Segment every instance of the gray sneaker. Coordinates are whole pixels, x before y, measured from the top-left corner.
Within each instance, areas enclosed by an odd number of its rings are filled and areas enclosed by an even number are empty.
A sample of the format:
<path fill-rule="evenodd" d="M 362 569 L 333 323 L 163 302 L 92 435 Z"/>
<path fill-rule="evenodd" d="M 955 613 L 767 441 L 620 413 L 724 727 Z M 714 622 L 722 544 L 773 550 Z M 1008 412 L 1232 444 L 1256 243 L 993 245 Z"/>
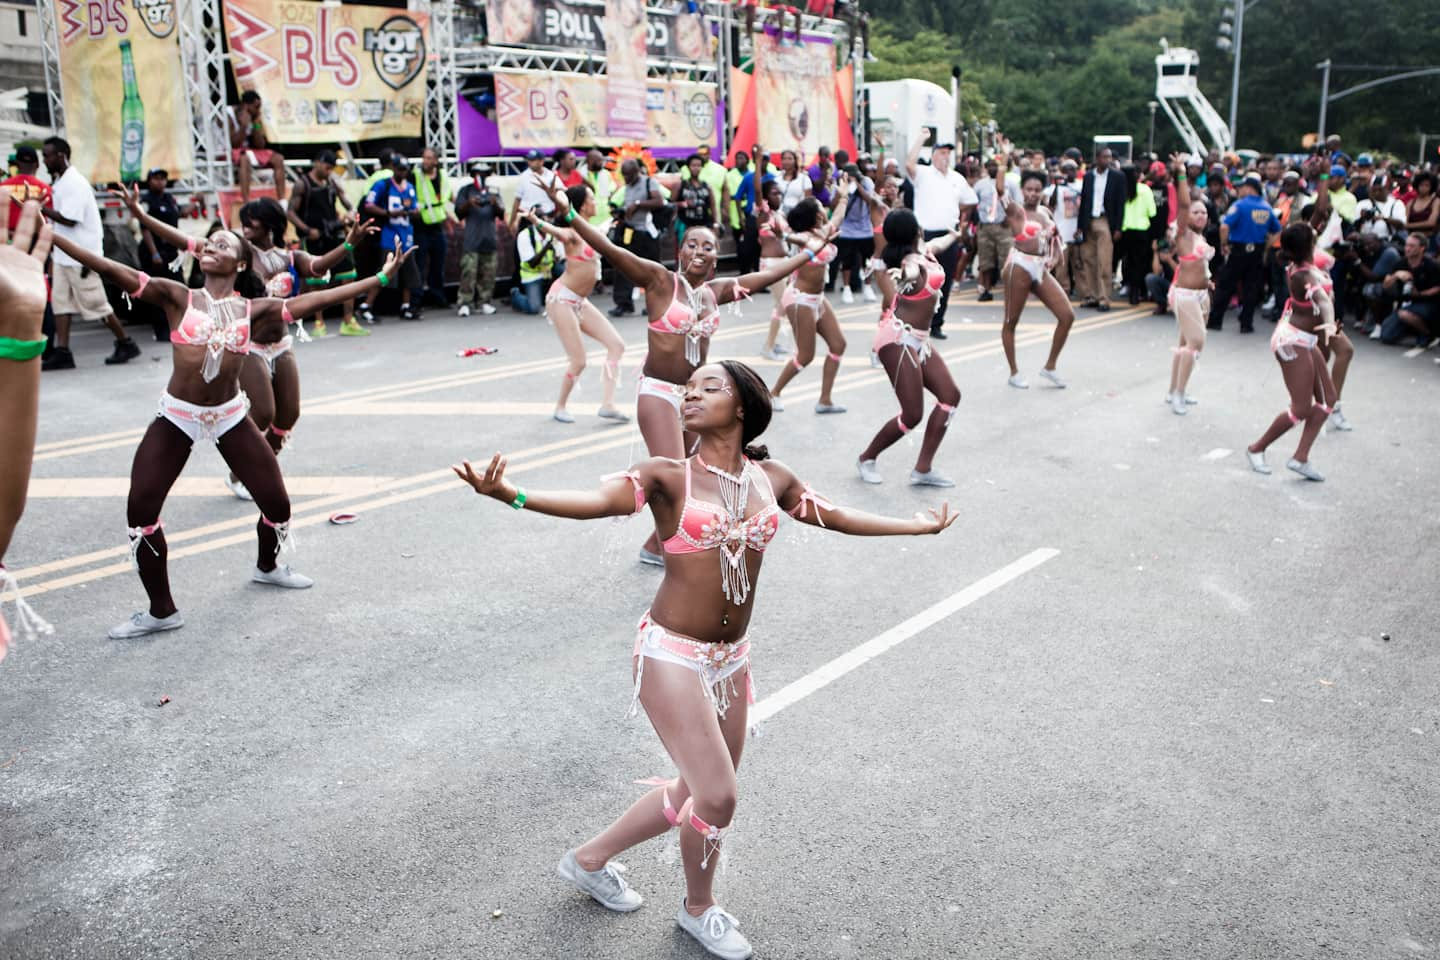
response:
<path fill-rule="evenodd" d="M 653 553 L 647 550 L 642 547 L 639 552 L 639 561 L 641 564 L 661 567 L 665 567 L 665 560 L 663 554 Z"/>
<path fill-rule="evenodd" d="M 772 412 L 782 412 L 785 410 L 785 406 L 780 396 L 776 395 L 772 395 L 771 398 Z"/>
<path fill-rule="evenodd" d="M 1309 481 L 1318 482 L 1324 482 L 1324 477 L 1308 461 L 1302 462 L 1292 457 L 1287 463 L 1287 467 Z"/>
<path fill-rule="evenodd" d="M 940 474 L 932 468 L 929 472 L 923 473 L 913 470 L 910 475 L 910 484 L 917 486 L 929 486 L 947 488 L 956 486 L 954 481 Z"/>
<path fill-rule="evenodd" d="M 1067 387 L 1067 383 L 1060 377 L 1056 371 L 1042 368 L 1038 374 L 1041 378 L 1050 382 L 1055 388 L 1064 389 Z"/>
<path fill-rule="evenodd" d="M 1007 381 L 1008 385 L 1017 389 L 1029 389 L 1029 383 L 1022 375 L 1017 373 L 1009 377 Z"/>
<path fill-rule="evenodd" d="M 643 897 L 631 888 L 621 875 L 625 868 L 621 863 L 609 862 L 599 871 L 588 871 L 579 866 L 573 848 L 563 856 L 557 867 L 557 873 L 607 909 L 618 912 L 633 912 L 643 905 Z"/>
<path fill-rule="evenodd" d="M 847 412 L 847 408 L 842 405 L 834 403 L 817 403 L 814 408 L 815 414 L 838 414 Z"/>
<path fill-rule="evenodd" d="M 553 414 L 553 419 L 558 422 L 566 424 L 571 424 L 575 422 L 575 417 L 565 409 L 556 409 Z"/>
<path fill-rule="evenodd" d="M 173 630 L 184 626 L 184 619 L 178 611 L 164 618 L 155 618 L 145 610 L 134 614 L 126 621 L 109 630 L 107 636 L 111 639 L 133 639 L 151 634 Z"/>
<path fill-rule="evenodd" d="M 611 420 L 620 423 L 624 423 L 629 422 L 630 418 L 627 414 L 614 407 L 602 407 L 597 412 L 597 416 L 602 419 Z"/>
<path fill-rule="evenodd" d="M 291 589 L 307 589 L 314 585 L 313 579 L 295 572 L 287 565 L 279 565 L 270 571 L 262 571 L 257 567 L 252 574 L 251 581 Z"/>
<path fill-rule="evenodd" d="M 738 931 L 738 920 L 714 904 L 699 917 L 691 916 L 683 901 L 677 917 L 677 925 L 690 935 L 709 953 L 724 960 L 748 960 L 754 953 L 749 941 Z"/>
<path fill-rule="evenodd" d="M 1272 470 L 1265 462 L 1264 453 L 1257 453 L 1246 450 L 1246 456 L 1250 466 L 1254 472 L 1266 475 L 1271 474 Z"/>
<path fill-rule="evenodd" d="M 1332 429 L 1342 432 L 1349 432 L 1354 428 L 1345 417 L 1338 404 L 1330 414 L 1328 420 L 1328 424 Z"/>
<path fill-rule="evenodd" d="M 865 482 L 869 484 L 879 484 L 883 483 L 883 478 L 878 472 L 876 459 L 864 460 L 858 460 L 858 470 L 860 478 Z"/>

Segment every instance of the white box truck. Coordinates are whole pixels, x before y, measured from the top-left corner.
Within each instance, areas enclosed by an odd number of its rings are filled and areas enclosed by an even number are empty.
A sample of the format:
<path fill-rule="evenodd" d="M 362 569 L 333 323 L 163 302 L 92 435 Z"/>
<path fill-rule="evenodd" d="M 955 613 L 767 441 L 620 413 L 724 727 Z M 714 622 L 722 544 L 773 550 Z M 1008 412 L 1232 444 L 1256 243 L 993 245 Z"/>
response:
<path fill-rule="evenodd" d="M 875 136 L 883 143 L 886 156 L 896 158 L 903 164 L 911 145 L 917 137 L 927 148 L 939 143 L 953 143 L 956 126 L 956 107 L 950 92 L 930 82 L 916 79 L 865 83 L 863 89 L 867 99 L 870 141 L 867 147 L 873 154 L 880 148 Z M 928 156 L 928 149 L 922 151 L 922 156 Z"/>

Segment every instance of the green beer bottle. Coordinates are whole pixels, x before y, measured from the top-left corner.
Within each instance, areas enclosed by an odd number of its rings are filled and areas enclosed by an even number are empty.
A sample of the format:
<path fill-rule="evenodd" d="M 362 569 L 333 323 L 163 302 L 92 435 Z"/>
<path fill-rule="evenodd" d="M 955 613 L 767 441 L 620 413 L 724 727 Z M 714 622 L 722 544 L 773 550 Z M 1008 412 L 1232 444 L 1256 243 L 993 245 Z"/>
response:
<path fill-rule="evenodd" d="M 130 41 L 122 40 L 119 44 L 122 65 L 123 97 L 121 112 L 121 139 L 119 172 L 121 183 L 137 183 L 142 176 L 145 125 L 143 104 L 140 97 Z"/>

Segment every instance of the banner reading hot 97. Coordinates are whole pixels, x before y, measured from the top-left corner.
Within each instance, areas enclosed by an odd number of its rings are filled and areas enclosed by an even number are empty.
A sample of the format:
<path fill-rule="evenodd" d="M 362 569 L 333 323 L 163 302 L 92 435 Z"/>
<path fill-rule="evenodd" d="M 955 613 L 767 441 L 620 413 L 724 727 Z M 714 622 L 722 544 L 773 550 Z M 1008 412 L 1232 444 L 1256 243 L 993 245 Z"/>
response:
<path fill-rule="evenodd" d="M 264 104 L 266 136 L 274 142 L 324 142 L 418 136 L 424 114 L 427 15 L 382 7 L 334 5 L 298 0 L 225 0 L 224 19 L 237 87 L 258 91 Z"/>
<path fill-rule="evenodd" d="M 150 168 L 165 168 L 173 178 L 190 175 L 193 159 L 183 72 L 176 33 L 176 8 L 172 0 L 136 0 L 133 7 L 120 3 L 83 3 L 78 0 L 55 0 L 62 96 L 66 133 L 72 147 L 72 162 L 92 183 L 139 182 Z"/>

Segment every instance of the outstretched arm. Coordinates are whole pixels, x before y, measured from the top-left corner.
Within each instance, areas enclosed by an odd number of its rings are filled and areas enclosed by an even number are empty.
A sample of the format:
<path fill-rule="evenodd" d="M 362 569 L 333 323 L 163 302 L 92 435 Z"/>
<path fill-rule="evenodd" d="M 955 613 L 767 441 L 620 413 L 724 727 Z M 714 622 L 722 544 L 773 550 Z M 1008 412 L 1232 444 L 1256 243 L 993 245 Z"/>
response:
<path fill-rule="evenodd" d="M 627 471 L 604 478 L 598 488 L 588 491 L 528 491 L 508 481 L 503 475 L 509 460 L 498 451 L 487 466 L 477 467 L 468 460 L 451 467 L 456 475 L 478 493 L 519 509 L 570 519 L 593 519 L 631 515 L 640 511 L 652 496 L 664 496 L 659 474 L 667 460 L 656 458 L 641 462 Z"/>
<path fill-rule="evenodd" d="M 768 288 L 786 277 L 815 258 L 814 252 L 807 248 L 795 255 L 772 265 L 769 269 L 736 277 L 712 280 L 707 284 L 715 295 L 717 303 L 721 305 L 746 297 L 737 293 L 737 286 L 749 293 L 754 293 Z"/>
<path fill-rule="evenodd" d="M 528 221 L 545 233 L 557 239 L 563 244 L 575 239 L 575 234 L 572 230 L 558 227 L 539 216 L 537 212 L 533 209 L 526 212 L 524 216 Z"/>
<path fill-rule="evenodd" d="M 931 254 L 937 254 L 945 250 L 954 244 L 958 239 L 962 235 L 958 226 L 942 236 L 932 239 L 924 245 L 923 250 Z"/>
<path fill-rule="evenodd" d="M 152 278 L 128 266 L 109 259 L 77 246 L 67 238 L 56 234 L 53 238 L 54 247 L 64 251 L 84 266 L 91 269 L 129 295 L 163 308 L 178 307 L 188 298 L 188 289 L 182 285 L 164 278 Z"/>
<path fill-rule="evenodd" d="M 1176 219 L 1177 235 L 1191 227 L 1190 214 L 1190 195 L 1186 169 L 1178 154 L 1171 154 L 1172 177 L 1176 186 L 1177 204 L 1177 214 Z"/>
<path fill-rule="evenodd" d="M 910 148 L 905 164 L 905 170 L 908 176 L 911 180 L 915 179 L 918 167 L 918 161 L 920 153 L 923 147 L 923 137 L 916 137 Z"/>
<path fill-rule="evenodd" d="M 326 253 L 318 257 L 303 253 L 297 253 L 296 258 L 302 275 L 318 278 L 324 276 L 334 267 L 367 236 L 379 233 L 381 228 L 374 225 L 373 218 L 353 224 L 347 235 L 344 242 Z"/>
<path fill-rule="evenodd" d="M 669 272 L 659 263 L 642 258 L 611 242 L 607 235 L 590 224 L 585 218 L 576 215 L 567 222 L 569 227 L 609 261 L 635 285 L 649 288 L 669 283 Z M 552 184 L 548 186 L 537 179 L 537 183 L 546 190 L 556 205 L 557 212 L 563 220 L 570 209 L 567 195 Z"/>
<path fill-rule="evenodd" d="M 374 276 L 335 287 L 310 292 L 284 300 L 277 298 L 262 298 L 252 301 L 252 314 L 255 324 L 280 320 L 288 310 L 292 322 L 388 285 L 401 265 L 412 255 L 415 246 L 400 252 L 397 242 L 397 249 L 389 255 L 381 271 Z M 266 342 L 261 338 L 257 338 L 257 342 Z"/>
<path fill-rule="evenodd" d="M 182 251 L 194 248 L 198 241 L 190 235 L 155 218 L 146 211 L 140 201 L 140 194 L 138 183 L 129 190 L 121 189 L 111 189 L 111 194 L 121 200 L 129 211 L 147 232 Z"/>
<path fill-rule="evenodd" d="M 915 535 L 938 533 L 950 526 L 958 516 L 949 512 L 948 503 L 943 503 L 939 510 L 930 510 L 929 518 L 918 512 L 912 519 L 891 518 L 834 505 L 805 484 L 788 468 L 777 462 L 769 461 L 762 465 L 769 475 L 777 492 L 777 504 L 796 520 L 842 533 L 859 536 Z"/>

